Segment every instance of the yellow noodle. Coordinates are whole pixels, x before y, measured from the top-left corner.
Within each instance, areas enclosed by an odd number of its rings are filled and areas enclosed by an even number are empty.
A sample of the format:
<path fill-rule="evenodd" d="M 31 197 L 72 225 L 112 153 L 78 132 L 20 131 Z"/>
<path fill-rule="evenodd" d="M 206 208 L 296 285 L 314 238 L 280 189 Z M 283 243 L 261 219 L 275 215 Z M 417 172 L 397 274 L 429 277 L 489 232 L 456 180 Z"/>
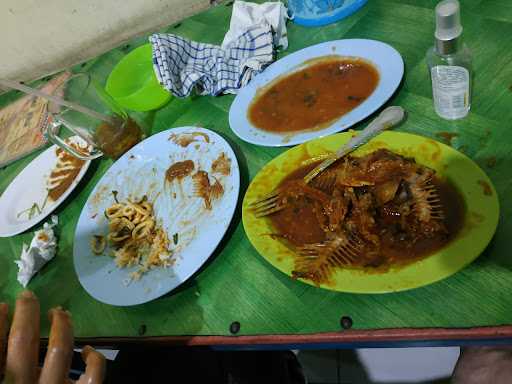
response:
<path fill-rule="evenodd" d="M 131 201 L 124 203 L 116 203 L 106 209 L 105 214 L 109 221 L 108 226 L 109 232 L 106 239 L 115 249 L 112 253 L 115 259 L 116 265 L 121 268 L 139 265 L 140 267 L 136 273 L 139 278 L 144 273 L 152 268 L 162 266 L 167 267 L 173 263 L 169 249 L 170 242 L 164 229 L 157 225 L 153 216 L 153 207 L 151 203 L 147 201 L 147 197 L 145 196 L 137 202 Z"/>
<path fill-rule="evenodd" d="M 134 210 L 138 213 L 142 215 L 148 215 L 152 213 L 152 209 L 151 205 L 147 202 L 145 202 L 138 204 L 130 203 L 133 207 Z"/>
<path fill-rule="evenodd" d="M 136 211 L 134 207 L 129 204 L 125 206 L 122 211 L 124 216 L 130 219 L 131 217 L 135 215 Z"/>
<path fill-rule="evenodd" d="M 120 217 L 124 214 L 122 213 L 123 209 L 123 205 L 121 204 L 115 204 L 105 210 L 105 215 L 106 213 L 107 218 L 111 219 L 113 218 Z"/>
<path fill-rule="evenodd" d="M 154 221 L 149 219 L 137 225 L 133 230 L 131 235 L 133 239 L 139 240 L 149 235 L 154 226 Z"/>
<path fill-rule="evenodd" d="M 145 221 L 149 219 L 150 218 L 150 214 L 149 213 L 144 215 L 140 214 L 141 213 L 136 213 L 132 220 L 132 223 L 136 225 Z"/>
<path fill-rule="evenodd" d="M 131 237 L 131 234 L 128 234 L 124 235 L 117 232 L 113 233 L 109 233 L 107 237 L 107 239 L 110 241 L 108 242 L 118 243 Z"/>

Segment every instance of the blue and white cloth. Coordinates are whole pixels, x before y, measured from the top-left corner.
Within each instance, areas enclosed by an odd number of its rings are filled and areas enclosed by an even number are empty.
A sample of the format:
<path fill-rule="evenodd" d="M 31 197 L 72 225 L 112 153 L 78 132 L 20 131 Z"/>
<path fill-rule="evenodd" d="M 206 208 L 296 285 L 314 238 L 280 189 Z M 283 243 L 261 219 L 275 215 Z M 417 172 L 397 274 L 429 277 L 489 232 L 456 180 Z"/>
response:
<path fill-rule="evenodd" d="M 230 28 L 225 36 L 221 46 L 196 42 L 171 34 L 155 34 L 150 37 L 153 51 L 153 64 L 157 78 L 164 87 L 178 97 L 186 97 L 194 90 L 200 94 L 217 95 L 223 93 L 236 93 L 238 89 L 246 85 L 254 75 L 261 71 L 274 60 L 274 49 L 279 46 L 286 50 L 288 43 L 286 30 L 287 10 L 282 2 L 268 2 L 261 4 L 256 4 L 243 1 L 234 1 L 230 24 Z"/>
<path fill-rule="evenodd" d="M 273 61 L 274 56 L 273 37 L 270 24 L 249 29 L 224 48 L 214 45 L 192 41 L 182 37 L 170 34 L 155 34 L 149 37 L 153 50 L 153 63 L 156 75 L 160 83 L 177 97 L 188 97 L 194 89 L 201 95 L 217 95 L 223 93 L 232 93 L 249 82 L 252 77 Z"/>

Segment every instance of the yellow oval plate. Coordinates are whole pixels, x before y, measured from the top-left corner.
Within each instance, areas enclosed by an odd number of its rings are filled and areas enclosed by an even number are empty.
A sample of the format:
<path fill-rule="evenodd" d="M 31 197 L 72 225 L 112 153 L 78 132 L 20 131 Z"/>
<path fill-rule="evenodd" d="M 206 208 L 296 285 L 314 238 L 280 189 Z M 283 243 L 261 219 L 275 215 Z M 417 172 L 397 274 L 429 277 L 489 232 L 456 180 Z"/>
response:
<path fill-rule="evenodd" d="M 496 229 L 499 215 L 499 205 L 497 195 L 492 183 L 485 173 L 468 157 L 448 146 L 425 137 L 399 132 L 385 132 L 353 153 L 361 156 L 380 148 L 385 148 L 402 155 L 415 158 L 418 163 L 435 169 L 439 176 L 451 182 L 461 194 L 465 202 L 466 210 L 463 227 L 455 239 L 439 251 L 420 261 L 382 273 L 368 273 L 361 270 L 339 269 L 334 273 L 329 283 L 319 285 L 323 288 L 338 291 L 358 293 L 384 293 L 411 289 L 432 283 L 452 275 L 474 260 L 485 248 L 491 239 Z M 284 177 L 311 159 L 318 158 L 334 152 L 351 138 L 355 133 L 346 132 L 308 142 L 284 152 L 265 166 L 257 175 L 248 188 L 243 203 L 243 224 L 249 240 L 261 255 L 276 268 L 291 277 L 294 264 L 294 253 L 282 242 L 269 236 L 274 231 L 268 218 L 256 218 L 247 205 L 257 200 L 277 186 Z M 316 285 L 307 279 L 298 279 L 310 285 Z"/>

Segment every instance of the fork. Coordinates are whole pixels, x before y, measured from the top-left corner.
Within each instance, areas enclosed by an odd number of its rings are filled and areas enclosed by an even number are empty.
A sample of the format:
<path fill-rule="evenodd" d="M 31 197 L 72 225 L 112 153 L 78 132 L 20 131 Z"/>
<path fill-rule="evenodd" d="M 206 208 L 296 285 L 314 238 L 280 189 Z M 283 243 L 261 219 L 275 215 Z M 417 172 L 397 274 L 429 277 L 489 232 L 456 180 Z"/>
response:
<path fill-rule="evenodd" d="M 440 196 L 438 190 L 434 184 L 432 184 L 432 179 L 429 179 L 419 185 L 420 190 L 423 195 L 422 207 L 428 209 L 429 213 L 431 219 L 442 221 L 446 218 Z M 421 208 L 418 207 L 418 203 L 415 203 L 414 210 L 419 214 Z"/>
<path fill-rule="evenodd" d="M 361 133 L 342 146 L 337 152 L 330 156 L 312 170 L 303 178 L 303 182 L 307 184 L 336 161 L 355 150 L 383 131 L 396 125 L 404 119 L 405 111 L 402 107 L 396 106 L 391 106 L 382 111 Z M 253 210 L 256 217 L 262 217 L 279 211 L 285 208 L 286 204 L 283 200 L 282 192 L 278 188 L 254 202 L 249 204 L 249 208 Z"/>
<path fill-rule="evenodd" d="M 309 267 L 311 263 L 315 263 L 319 258 L 323 258 L 324 264 L 332 266 L 337 266 L 341 267 L 354 264 L 357 259 L 363 251 L 364 246 L 364 242 L 359 235 L 353 233 L 348 236 L 340 236 L 332 241 L 317 243 L 305 244 L 296 248 L 298 258 L 296 263 L 297 267 L 304 269 Z"/>

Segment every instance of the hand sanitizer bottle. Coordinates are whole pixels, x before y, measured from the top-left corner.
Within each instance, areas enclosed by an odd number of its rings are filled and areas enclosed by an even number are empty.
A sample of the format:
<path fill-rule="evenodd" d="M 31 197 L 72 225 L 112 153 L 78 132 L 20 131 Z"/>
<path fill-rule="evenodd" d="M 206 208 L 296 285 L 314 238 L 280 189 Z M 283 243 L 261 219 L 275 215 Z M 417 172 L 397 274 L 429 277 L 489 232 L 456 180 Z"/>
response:
<path fill-rule="evenodd" d="M 469 50 L 461 40 L 462 28 L 460 21 L 460 6 L 458 0 L 444 0 L 439 2 L 435 9 L 436 17 L 435 45 L 427 51 L 427 62 L 432 82 L 434 107 L 437 114 L 442 118 L 452 120 L 463 118 L 467 115 L 470 109 L 471 101 L 471 55 Z"/>

